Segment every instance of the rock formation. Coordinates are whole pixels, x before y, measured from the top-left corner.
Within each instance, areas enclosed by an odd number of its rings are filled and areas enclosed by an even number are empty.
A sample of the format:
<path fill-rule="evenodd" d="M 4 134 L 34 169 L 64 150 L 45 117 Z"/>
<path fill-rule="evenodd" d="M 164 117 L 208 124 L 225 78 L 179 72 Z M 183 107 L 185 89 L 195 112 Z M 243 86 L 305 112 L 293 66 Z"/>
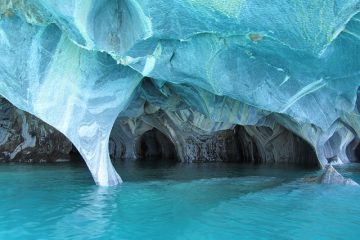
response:
<path fill-rule="evenodd" d="M 33 116 L 27 113 L 17 109 L 5 99 L 1 98 L 0 101 L 0 161 L 10 162 L 48 162 L 69 160 L 69 154 L 72 148 L 71 142 L 62 134 L 52 127 Z"/>
<path fill-rule="evenodd" d="M 315 154 L 319 165 L 324 167 L 330 158 L 333 163 L 341 164 L 356 160 L 356 148 L 360 132 L 358 89 L 360 82 L 360 0 L 293 1 L 233 0 L 229 1 L 211 0 L 157 0 L 91 0 L 85 1 L 63 0 L 5 0 L 0 2 L 0 94 L 20 109 L 32 114 L 63 133 L 79 151 L 85 160 L 97 184 L 114 185 L 122 181 L 111 164 L 109 150 L 112 156 L 142 156 L 149 147 L 171 142 L 180 161 L 209 161 L 245 159 L 251 162 L 283 162 L 298 163 L 311 162 Z M 153 141 L 144 143 L 143 134 L 152 137 Z M 165 154 L 175 154 L 170 151 L 161 150 Z"/>
<path fill-rule="evenodd" d="M 335 170 L 333 166 L 329 164 L 329 165 L 326 166 L 325 169 L 324 173 L 317 179 L 318 183 L 327 184 L 334 184 L 353 185 L 355 186 L 360 185 L 356 183 L 356 182 L 349 178 L 345 178 L 339 173 Z"/>

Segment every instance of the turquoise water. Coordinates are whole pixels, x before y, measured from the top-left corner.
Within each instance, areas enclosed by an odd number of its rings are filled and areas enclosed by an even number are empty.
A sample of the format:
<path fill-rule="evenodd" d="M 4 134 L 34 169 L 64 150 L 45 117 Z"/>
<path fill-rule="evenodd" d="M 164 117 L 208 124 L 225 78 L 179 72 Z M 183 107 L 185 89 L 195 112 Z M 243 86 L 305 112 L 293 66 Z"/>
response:
<path fill-rule="evenodd" d="M 318 171 L 302 169 L 248 166 L 233 164 L 180 164 L 176 165 L 166 164 L 153 164 L 124 162 L 118 164 L 119 171 L 126 182 L 120 186 L 107 188 L 94 186 L 90 175 L 84 165 L 67 163 L 26 165 L 14 164 L 0 164 L 0 239 L 359 239 L 360 229 L 360 187 L 345 186 L 313 185 L 299 179 L 303 177 L 318 174 Z M 344 174 L 360 182 L 360 165 L 353 165 L 338 170 Z"/>

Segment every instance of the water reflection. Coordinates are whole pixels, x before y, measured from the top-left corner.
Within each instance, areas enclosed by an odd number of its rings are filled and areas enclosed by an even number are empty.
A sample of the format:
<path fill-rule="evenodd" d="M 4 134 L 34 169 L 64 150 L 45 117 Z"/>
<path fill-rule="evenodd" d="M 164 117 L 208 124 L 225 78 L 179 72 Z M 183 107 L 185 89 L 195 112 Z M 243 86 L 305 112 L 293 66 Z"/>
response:
<path fill-rule="evenodd" d="M 300 176 L 314 171 L 313 168 L 296 167 L 291 165 L 259 165 L 235 163 L 223 163 L 219 162 L 209 163 L 181 163 L 172 161 L 153 159 L 149 159 L 145 160 L 120 160 L 113 162 L 116 169 L 120 174 L 125 182 L 157 180 L 177 180 L 181 181 L 198 179 L 221 178 L 231 178 L 243 176 L 270 176 L 279 177 L 287 179 L 295 179 Z"/>
<path fill-rule="evenodd" d="M 335 229 L 344 232 L 347 239 L 360 233 L 354 226 L 360 219 L 360 211 L 353 202 L 360 197 L 360 189 L 340 186 L 327 186 L 308 184 L 297 180 L 305 176 L 317 174 L 314 170 L 266 166 L 249 166 L 237 164 L 162 164 L 155 166 L 150 163 L 129 161 L 116 163 L 118 170 L 126 181 L 123 185 L 115 187 L 94 187 L 90 174 L 84 165 L 0 165 L 0 183 L 3 183 L 0 197 L 0 239 L 172 239 L 176 237 L 180 239 L 237 239 L 240 235 L 246 238 L 258 237 L 280 239 L 292 236 L 299 239 L 312 237 L 307 235 L 308 231 L 326 236 L 341 237 Z M 348 168 L 337 169 L 353 176 L 360 177 L 359 166 L 355 165 Z M 336 228 L 328 230 L 331 235 L 315 227 L 319 224 L 336 224 Z"/>

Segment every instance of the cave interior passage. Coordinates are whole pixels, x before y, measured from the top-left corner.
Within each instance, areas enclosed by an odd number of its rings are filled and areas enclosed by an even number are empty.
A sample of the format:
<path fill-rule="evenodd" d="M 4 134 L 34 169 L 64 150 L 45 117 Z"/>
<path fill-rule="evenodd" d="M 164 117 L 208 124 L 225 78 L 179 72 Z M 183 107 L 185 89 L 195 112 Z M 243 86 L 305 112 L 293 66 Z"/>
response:
<path fill-rule="evenodd" d="M 360 140 L 358 140 L 358 142 L 354 150 L 354 152 L 355 158 L 353 159 L 355 163 L 356 162 L 360 162 Z"/>
<path fill-rule="evenodd" d="M 136 147 L 136 154 L 138 159 L 146 160 L 151 159 L 166 160 L 177 161 L 177 155 L 175 147 L 171 140 L 158 130 L 155 127 L 140 136 L 137 142 Z"/>
<path fill-rule="evenodd" d="M 347 146 L 346 153 L 349 158 L 350 162 L 360 162 L 360 139 L 356 138 Z"/>

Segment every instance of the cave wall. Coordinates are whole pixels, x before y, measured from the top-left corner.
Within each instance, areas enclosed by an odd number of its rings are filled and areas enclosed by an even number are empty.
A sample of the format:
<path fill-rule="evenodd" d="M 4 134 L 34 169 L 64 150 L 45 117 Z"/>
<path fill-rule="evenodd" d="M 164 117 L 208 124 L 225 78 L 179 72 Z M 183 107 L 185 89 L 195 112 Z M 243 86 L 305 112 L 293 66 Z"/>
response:
<path fill-rule="evenodd" d="M 179 112 L 163 112 L 160 108 L 148 103 L 143 102 L 145 109 L 138 118 L 118 118 L 110 135 L 109 148 L 110 155 L 113 160 L 128 158 L 134 159 L 142 157 L 138 149 L 141 142 L 156 137 L 158 145 L 152 155 L 156 157 L 156 152 L 164 152 L 163 158 L 177 158 L 182 162 L 213 162 L 218 161 L 225 162 L 266 163 L 283 163 L 313 165 L 318 165 L 317 157 L 312 146 L 300 137 L 278 124 L 268 124 L 268 126 L 236 125 L 215 122 L 196 112 L 185 109 Z M 68 159 L 72 146 L 71 142 L 58 131 L 30 114 L 16 108 L 5 99 L 0 98 L 1 115 L 1 138 L 0 149 L 2 161 L 41 162 L 49 162 L 64 158 Z M 322 147 L 319 156 L 323 155 L 326 160 L 334 158 L 336 163 L 340 158 L 345 163 L 352 161 L 358 161 L 358 141 L 353 134 L 344 127 L 336 129 Z M 176 155 L 172 155 L 171 145 L 174 145 Z M 159 134 L 150 133 L 160 128 Z"/>
<path fill-rule="evenodd" d="M 148 114 L 141 114 L 139 117 L 131 119 L 118 119 L 113 128 L 110 139 L 115 139 L 115 137 L 121 135 L 114 144 L 120 147 L 112 147 L 112 149 L 121 149 L 121 151 L 110 151 L 115 158 L 135 158 L 139 157 L 139 143 L 145 138 L 153 138 L 156 136 L 148 134 L 155 129 L 168 139 L 174 145 L 179 161 L 184 162 L 235 162 L 261 164 L 290 164 L 297 165 L 320 166 L 314 149 L 308 142 L 280 125 L 275 123 L 265 126 L 240 125 L 220 123 L 215 122 L 196 112 L 188 110 L 184 110 L 176 112 L 165 112 L 147 103 L 146 107 L 158 111 L 154 112 L 148 111 Z M 155 152 L 160 146 L 154 146 Z M 162 142 L 158 140 L 156 144 Z"/>
<path fill-rule="evenodd" d="M 277 139 L 296 139 L 283 133 L 277 136 L 279 126 L 300 137 L 314 149 L 320 165 L 324 166 L 330 161 L 340 164 L 349 162 L 348 145 L 360 137 L 360 117 L 357 98 L 360 81 L 359 0 L 293 1 L 275 0 L 267 3 L 262 0 L 244 1 L 161 0 L 155 1 L 144 0 L 84 1 L 5 0 L 0 2 L 0 94 L 18 108 L 35 116 L 58 130 L 67 137 L 82 155 L 98 185 L 116 185 L 122 180 L 111 164 L 110 155 L 134 156 L 133 139 L 153 128 L 159 129 L 178 149 L 178 156 L 182 161 L 227 159 L 222 152 L 221 141 L 229 149 L 234 148 L 225 142 L 229 133 L 236 125 L 251 126 L 246 131 L 254 142 L 262 145 L 256 150 L 264 161 L 279 157 L 285 160 L 286 152 L 270 150 L 280 145 Z M 118 133 L 111 134 L 119 121 L 124 125 Z M 256 129 L 268 126 L 272 132 Z M 122 139 L 122 147 L 117 143 Z"/>
<path fill-rule="evenodd" d="M 310 145 L 303 140 L 279 125 L 274 125 L 273 128 L 265 126 L 245 126 L 225 124 L 218 125 L 201 114 L 187 110 L 183 110 L 179 112 L 164 112 L 147 102 L 145 109 L 148 114 L 142 114 L 139 118 L 131 119 L 127 118 L 123 119 L 118 118 L 110 137 L 109 146 L 110 157 L 114 160 L 129 158 L 134 159 L 151 157 L 152 158 L 177 159 L 182 162 L 221 162 L 264 163 L 288 163 L 295 164 L 318 163 Z M 0 151 L 1 155 L 0 160 L 8 162 L 50 162 L 70 158 L 69 154 L 72 149 L 72 144 L 63 134 L 34 116 L 16 108 L 5 99 L 0 98 L 1 134 Z M 147 150 L 142 149 L 146 144 Z M 348 154 L 356 152 L 350 150 Z"/>
<path fill-rule="evenodd" d="M 155 137 L 154 143 L 159 145 L 153 147 L 154 153 L 148 153 L 154 157 L 161 157 L 171 159 L 179 157 L 178 161 L 187 162 L 212 162 L 219 161 L 223 162 L 264 163 L 281 163 L 317 165 L 317 158 L 310 144 L 277 123 L 271 126 L 246 126 L 226 124 L 218 125 L 199 113 L 186 110 L 178 112 L 164 112 L 147 102 L 146 111 L 150 114 L 143 114 L 138 118 L 131 119 L 127 118 L 123 119 L 118 118 L 110 137 L 109 148 L 110 155 L 114 160 L 126 158 L 146 158 L 139 153 L 143 141 L 151 141 Z M 64 158 L 68 159 L 72 146 L 71 142 L 57 130 L 33 116 L 16 108 L 5 99 L 0 98 L 1 115 L 1 138 L 0 149 L 2 161 L 39 162 L 49 162 Z M 324 146 L 324 154 L 327 159 L 338 155 L 335 150 L 343 151 L 342 147 L 348 147 L 343 154 L 353 161 L 357 161 L 356 154 L 356 149 L 358 142 L 354 141 L 350 144 L 353 139 L 353 135 L 347 136 L 347 132 L 342 129 L 335 132 Z M 341 141 L 346 143 L 337 145 Z"/>
<path fill-rule="evenodd" d="M 0 98 L 0 161 L 7 162 L 50 162 L 70 160 L 69 154 L 72 148 L 72 144 L 63 134 L 34 116 L 18 109 L 11 104 L 4 98 Z"/>

